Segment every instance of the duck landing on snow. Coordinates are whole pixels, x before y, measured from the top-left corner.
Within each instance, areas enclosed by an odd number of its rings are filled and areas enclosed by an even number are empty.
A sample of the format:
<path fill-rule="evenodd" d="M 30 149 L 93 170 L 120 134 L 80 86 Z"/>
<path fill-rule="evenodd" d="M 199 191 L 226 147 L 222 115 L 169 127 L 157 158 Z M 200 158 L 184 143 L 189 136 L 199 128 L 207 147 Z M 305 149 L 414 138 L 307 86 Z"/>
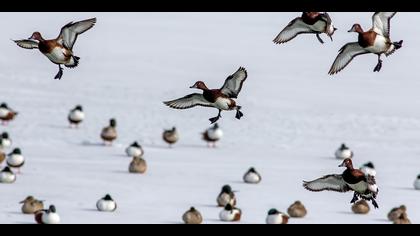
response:
<path fill-rule="evenodd" d="M 198 106 L 210 107 L 217 108 L 219 111 L 218 116 L 209 119 L 212 124 L 216 122 L 221 118 L 221 114 L 222 110 L 228 111 L 232 110 L 236 110 L 236 118 L 240 120 L 243 115 L 244 114 L 240 111 L 241 107 L 237 105 L 234 99 L 237 98 L 242 88 L 243 84 L 247 77 L 247 72 L 245 68 L 241 67 L 233 74 L 229 76 L 225 81 L 224 86 L 220 89 L 208 89 L 204 82 L 199 81 L 189 88 L 194 88 L 202 90 L 204 92 L 201 94 L 197 93 L 191 94 L 181 98 L 175 100 L 169 101 L 164 102 L 164 104 L 172 108 L 177 109 L 186 109 Z"/>
<path fill-rule="evenodd" d="M 73 54 L 73 47 L 79 35 L 85 32 L 90 29 L 94 26 L 96 22 L 96 17 L 91 19 L 83 20 L 75 23 L 71 22 L 66 25 L 62 27 L 60 34 L 56 39 L 47 40 L 42 37 L 41 33 L 35 31 L 30 38 L 26 40 L 13 40 L 17 45 L 25 49 L 37 49 L 47 57 L 50 61 L 59 66 L 59 71 L 54 78 L 60 80 L 63 74 L 63 68 L 60 66 L 63 65 L 69 68 L 73 68 L 78 66 L 79 60 L 80 58 Z"/>
<path fill-rule="evenodd" d="M 318 179 L 311 181 L 304 181 L 303 185 L 306 190 L 317 192 L 326 190 L 330 191 L 343 192 L 354 191 L 354 196 L 351 203 L 353 203 L 359 200 L 359 197 L 365 200 L 371 201 L 375 208 L 379 207 L 375 200 L 378 193 L 378 188 L 374 176 L 366 176 L 361 170 L 353 168 L 352 160 L 347 157 L 339 167 L 346 167 L 346 169 L 341 175 L 335 174 L 331 175 L 327 175 Z"/>

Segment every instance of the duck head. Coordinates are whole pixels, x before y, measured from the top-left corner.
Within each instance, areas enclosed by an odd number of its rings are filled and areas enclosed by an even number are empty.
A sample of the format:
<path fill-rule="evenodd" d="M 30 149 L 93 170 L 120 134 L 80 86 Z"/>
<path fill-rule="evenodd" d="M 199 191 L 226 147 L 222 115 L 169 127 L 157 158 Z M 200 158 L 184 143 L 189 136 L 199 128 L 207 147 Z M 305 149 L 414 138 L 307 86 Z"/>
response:
<path fill-rule="evenodd" d="M 207 87 L 203 81 L 197 81 L 194 85 L 189 88 L 194 88 L 203 90 L 207 90 L 208 89 Z"/>
<path fill-rule="evenodd" d="M 342 162 L 343 163 L 338 166 L 341 167 L 345 167 L 349 169 L 353 169 L 353 167 L 352 160 L 349 158 L 347 158 Z"/>
<path fill-rule="evenodd" d="M 111 119 L 110 122 L 110 126 L 114 128 L 116 127 L 117 123 L 115 119 Z"/>
<path fill-rule="evenodd" d="M 234 209 L 232 205 L 231 204 L 227 204 L 224 209 L 227 211 L 232 211 Z"/>
<path fill-rule="evenodd" d="M 0 106 L 0 108 L 9 109 L 7 103 L 1 103 Z"/>
<path fill-rule="evenodd" d="M 103 199 L 103 200 L 108 201 L 113 201 L 112 196 L 111 198 L 110 194 L 107 194 Z"/>
<path fill-rule="evenodd" d="M 32 196 L 28 196 L 25 200 L 21 201 L 20 204 L 26 203 L 27 202 L 31 202 L 35 200 L 36 199 Z"/>
<path fill-rule="evenodd" d="M 132 145 L 131 143 L 131 147 L 135 147 L 140 148 L 140 146 L 136 140 Z"/>
<path fill-rule="evenodd" d="M 354 24 L 350 30 L 347 32 L 353 32 L 362 33 L 363 31 L 363 30 L 360 24 Z"/>
<path fill-rule="evenodd" d="M 5 133 L 2 133 L 1 138 L 5 139 L 9 139 L 9 134 L 7 132 L 3 132 Z"/>
<path fill-rule="evenodd" d="M 220 192 L 225 193 L 229 194 L 232 193 L 232 189 L 230 185 L 225 185 L 222 187 L 222 191 Z"/>
<path fill-rule="evenodd" d="M 13 173 L 9 167 L 7 165 L 2 171 L 3 172 L 10 173 L 14 174 Z"/>
<path fill-rule="evenodd" d="M 251 173 L 256 173 L 256 171 L 254 167 L 252 167 L 247 171 Z"/>
<path fill-rule="evenodd" d="M 42 41 L 43 39 L 43 38 L 40 32 L 34 32 L 30 38 L 29 39 L 29 40 L 33 40 Z"/>
<path fill-rule="evenodd" d="M 14 155 L 21 155 L 22 153 L 20 148 L 15 148 L 11 154 Z"/>
<path fill-rule="evenodd" d="M 268 211 L 268 215 L 275 215 L 280 213 L 277 209 L 273 208 Z"/>
<path fill-rule="evenodd" d="M 82 111 L 83 111 L 83 107 L 81 105 L 77 105 L 75 108 L 75 110 Z"/>
<path fill-rule="evenodd" d="M 47 213 L 56 213 L 56 207 L 54 205 L 50 205 L 49 209 L 48 209 Z"/>
<path fill-rule="evenodd" d="M 364 166 L 367 167 L 374 169 L 374 164 L 371 162 L 366 163 Z"/>

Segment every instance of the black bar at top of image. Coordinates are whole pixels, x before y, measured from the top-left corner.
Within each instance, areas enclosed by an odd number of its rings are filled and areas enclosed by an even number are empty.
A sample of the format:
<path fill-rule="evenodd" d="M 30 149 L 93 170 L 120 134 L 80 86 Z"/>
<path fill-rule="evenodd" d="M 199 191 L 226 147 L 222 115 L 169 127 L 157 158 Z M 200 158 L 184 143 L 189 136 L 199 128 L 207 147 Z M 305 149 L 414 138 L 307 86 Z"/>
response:
<path fill-rule="evenodd" d="M 116 1 L 112 0 L 78 0 L 66 1 L 48 0 L 36 1 L 23 0 L 19 1 L 2 1 L 1 11 L 6 12 L 277 12 L 326 11 L 346 12 L 351 11 L 369 12 L 376 11 L 420 11 L 420 3 L 414 0 L 344 0 L 243 0 L 198 0 L 194 1 L 188 0 L 150 0 L 146 1 L 132 0 L 120 0 Z"/>

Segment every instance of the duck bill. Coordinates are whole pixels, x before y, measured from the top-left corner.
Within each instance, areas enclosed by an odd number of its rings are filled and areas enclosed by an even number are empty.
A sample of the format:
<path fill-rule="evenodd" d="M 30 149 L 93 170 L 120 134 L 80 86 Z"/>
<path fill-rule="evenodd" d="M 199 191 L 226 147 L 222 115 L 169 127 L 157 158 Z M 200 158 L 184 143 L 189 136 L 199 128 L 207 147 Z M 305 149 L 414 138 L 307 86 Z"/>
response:
<path fill-rule="evenodd" d="M 345 165 L 344 161 L 343 163 L 338 166 L 339 167 L 344 167 Z"/>

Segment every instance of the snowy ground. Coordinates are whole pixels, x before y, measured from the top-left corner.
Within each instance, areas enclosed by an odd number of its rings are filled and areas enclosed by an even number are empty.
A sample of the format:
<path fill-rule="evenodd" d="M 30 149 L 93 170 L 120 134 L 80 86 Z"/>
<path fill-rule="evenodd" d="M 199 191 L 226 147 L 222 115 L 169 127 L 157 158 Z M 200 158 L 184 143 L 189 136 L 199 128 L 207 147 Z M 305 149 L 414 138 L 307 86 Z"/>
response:
<path fill-rule="evenodd" d="M 202 212 L 206 223 L 219 223 L 215 199 L 222 185 L 229 184 L 237 191 L 238 205 L 243 211 L 243 223 L 264 223 L 267 211 L 273 207 L 283 211 L 296 200 L 301 200 L 309 210 L 305 219 L 291 219 L 289 223 L 389 223 L 385 217 L 391 207 L 407 204 L 409 217 L 413 223 L 420 223 L 420 192 L 413 189 L 413 181 L 420 172 L 420 97 L 418 91 L 420 81 L 416 76 L 419 28 L 410 26 L 420 18 L 418 13 L 398 13 L 393 20 L 391 34 L 394 40 L 404 39 L 404 47 L 389 58 L 385 58 L 381 73 L 372 73 L 377 57 L 369 54 L 356 59 L 339 75 L 332 77 L 326 74 L 339 49 L 344 43 L 356 40 L 356 34 L 346 32 L 357 21 L 366 29 L 371 26 L 371 13 L 330 13 L 337 30 L 332 43 L 324 34 L 325 45 L 321 45 L 314 36 L 304 35 L 285 45 L 275 45 L 271 41 L 282 28 L 299 13 L 6 13 L 0 13 L 1 38 L 0 43 L 0 98 L 21 113 L 8 127 L 0 127 L 0 131 L 9 131 L 16 147 L 21 147 L 27 162 L 14 185 L 0 184 L 0 223 L 33 223 L 33 217 L 21 215 L 19 202 L 29 194 L 46 200 L 46 204 L 55 204 L 64 223 L 181 223 L 181 215 L 192 205 Z M 357 166 L 372 160 L 377 167 L 380 190 L 378 201 L 380 208 L 365 216 L 354 215 L 350 209 L 351 193 L 342 194 L 330 192 L 315 193 L 303 190 L 301 181 L 343 171 L 332 154 L 343 141 L 355 151 L 354 161 Z M 219 87 L 227 76 L 241 66 L 246 66 L 249 75 L 238 101 L 243 106 L 244 118 L 237 122 L 234 112 L 224 112 L 220 125 L 226 134 L 217 149 L 208 149 L 199 134 L 210 125 L 208 119 L 216 115 L 216 110 L 201 108 L 186 111 L 170 110 L 161 102 L 194 92 L 188 88 L 197 80 L 205 80 L 210 87 Z M 36 29 L 49 38 L 56 37 L 61 26 L 70 21 L 94 17 L 98 18 L 97 26 L 78 38 L 74 51 L 82 59 L 78 69 L 66 70 L 61 81 L 52 80 L 58 69 L 38 52 L 18 48 L 10 39 L 28 38 Z M 128 174 L 129 158 L 124 155 L 125 146 L 138 139 L 144 147 L 149 168 L 145 175 Z M 112 116 L 117 119 L 120 138 L 113 147 L 102 147 L 98 134 Z M 87 112 L 87 119 L 79 130 L 68 129 L 66 117 L 69 110 L 80 102 Z M 109 192 L 119 204 L 118 211 L 111 214 L 96 212 L 95 202 Z M 172 150 L 161 139 L 162 130 L 176 125 L 182 137 Z M 264 176 L 261 184 L 253 186 L 242 183 L 242 174 L 252 165 Z"/>

